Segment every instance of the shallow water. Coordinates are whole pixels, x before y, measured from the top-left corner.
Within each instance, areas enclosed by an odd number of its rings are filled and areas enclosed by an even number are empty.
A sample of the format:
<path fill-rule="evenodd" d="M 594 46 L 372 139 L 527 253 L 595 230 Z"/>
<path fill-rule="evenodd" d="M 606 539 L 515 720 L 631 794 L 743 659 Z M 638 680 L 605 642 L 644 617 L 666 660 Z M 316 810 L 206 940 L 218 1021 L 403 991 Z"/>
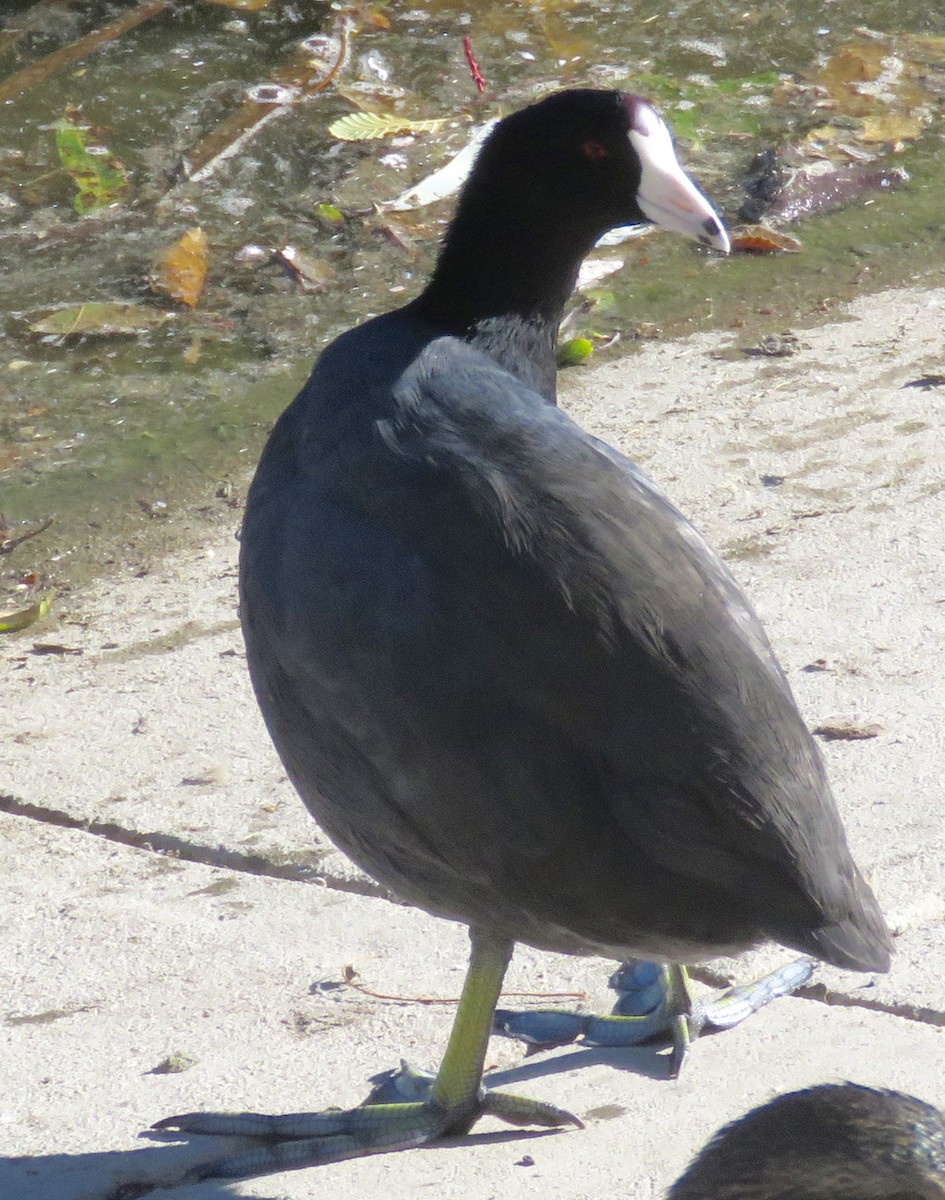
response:
<path fill-rule="evenodd" d="M 794 2 L 758 7 L 704 0 L 660 8 L 589 2 L 471 4 L 446 0 L 378 6 L 390 28 L 364 23 L 351 37 L 351 59 L 330 88 L 285 110 L 201 183 L 180 182 L 178 164 L 244 102 L 245 91 L 295 62 L 300 39 L 331 32 L 335 15 L 327 8 L 276 1 L 255 15 L 199 3 L 157 16 L 0 105 L 0 244 L 3 308 L 0 362 L 0 509 L 10 523 L 56 517 L 49 531 L 0 560 L 8 587 L 35 572 L 38 582 L 68 583 L 110 562 L 137 564 L 148 549 L 188 538 L 195 513 L 238 523 L 237 502 L 269 424 L 293 394 L 321 345 L 343 328 L 414 295 L 432 260 L 449 201 L 414 214 L 380 215 L 373 207 L 421 179 L 463 145 L 470 127 L 558 85 L 615 85 L 654 94 L 680 135 L 681 156 L 730 219 L 737 210 L 745 167 L 758 148 L 798 140 L 825 116 L 811 109 L 807 93 L 783 103 L 776 98 L 779 77 L 809 82 L 837 48 L 862 41 L 858 26 L 891 34 L 945 35 L 945 16 L 924 3 L 869 3 L 855 9 Z M 597 306 L 578 323 L 583 332 L 623 336 L 606 354 L 632 352 L 634 336 L 717 326 L 723 346 L 814 319 L 854 292 L 943 272 L 942 63 L 921 67 L 928 128 L 887 158 L 912 174 L 905 189 L 861 198 L 840 213 L 811 219 L 796 228 L 802 254 L 714 259 L 667 236 L 648 237 L 619 249 L 627 267 L 596 288 Z M 0 46 L 0 77 L 12 74 L 136 6 L 114 4 L 10 3 L 0 15 L 8 30 Z M 74 105 L 130 173 L 129 194 L 102 212 L 82 217 L 73 212 L 74 184 L 59 168 L 52 124 Z M 29 323 L 46 309 L 98 300 L 147 303 L 176 313 L 165 325 L 138 336 L 58 337 L 31 332 Z M 159 252 L 197 224 L 209 238 L 211 271 L 193 312 L 148 294 L 147 277 Z M 326 130 L 358 97 L 407 117 L 456 117 L 448 128 L 401 142 L 336 142 Z M 267 255 L 289 244 L 321 261 L 325 285 L 307 292 Z M 472 85 L 461 45 L 468 33 L 490 90 L 480 99 Z M 18 20 L 29 28 L 17 41 L 8 24 Z M 325 204 L 338 207 L 343 220 L 326 219 Z"/>

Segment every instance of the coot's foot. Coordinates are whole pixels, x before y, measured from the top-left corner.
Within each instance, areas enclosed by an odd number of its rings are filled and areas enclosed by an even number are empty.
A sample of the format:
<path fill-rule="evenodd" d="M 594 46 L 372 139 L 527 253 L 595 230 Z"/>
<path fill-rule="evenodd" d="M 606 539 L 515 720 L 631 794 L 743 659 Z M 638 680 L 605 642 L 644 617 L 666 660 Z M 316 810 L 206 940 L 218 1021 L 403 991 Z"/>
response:
<path fill-rule="evenodd" d="M 508 1093 L 481 1088 L 475 1101 L 459 1111 L 446 1108 L 431 1096 L 436 1077 L 412 1070 L 402 1063 L 400 1070 L 385 1073 L 365 1104 L 349 1110 L 331 1109 L 321 1112 L 279 1115 L 198 1112 L 167 1118 L 156 1123 L 152 1129 L 204 1135 L 256 1139 L 258 1146 L 199 1164 L 188 1173 L 188 1179 L 241 1178 L 328 1164 L 358 1157 L 413 1148 L 444 1137 L 466 1133 L 479 1117 L 490 1115 L 516 1126 L 584 1126 L 574 1115 L 548 1104 Z"/>
<path fill-rule="evenodd" d="M 610 985 L 619 995 L 611 1015 L 602 1016 L 551 1009 L 540 1009 L 518 1012 L 500 1009 L 496 1013 L 492 1031 L 542 1048 L 577 1042 L 593 1046 L 631 1046 L 668 1034 L 673 1048 L 672 1075 L 679 1075 L 693 1039 L 706 1030 L 731 1028 L 778 997 L 789 994 L 809 979 L 814 967 L 809 959 L 796 959 L 749 984 L 737 986 L 712 999 L 698 999 L 692 996 L 687 971 L 681 966 L 638 960 L 626 962 L 611 976 Z"/>
<path fill-rule="evenodd" d="M 511 1093 L 494 1091 L 484 1086 L 479 1091 L 477 1117 L 491 1115 L 516 1126 L 538 1125 L 549 1127 L 568 1125 L 583 1128 L 583 1123 L 571 1113 L 550 1105 Z M 382 1072 L 372 1077 L 373 1089 L 363 1104 L 396 1106 L 419 1101 L 429 1103 L 436 1081 L 436 1075 L 413 1067 L 402 1059 L 399 1068 Z"/>
<path fill-rule="evenodd" d="M 582 1126 L 576 1117 L 551 1105 L 502 1092 L 492 1092 L 482 1086 L 483 1065 L 495 1009 L 513 943 L 475 927 L 470 929 L 471 947 L 470 963 L 447 1048 L 437 1075 L 431 1076 L 405 1068 L 377 1078 L 379 1082 L 363 1105 L 348 1110 L 330 1109 L 321 1112 L 272 1116 L 249 1113 L 194 1113 L 162 1119 L 151 1128 L 184 1133 L 255 1139 L 259 1145 L 200 1164 L 189 1173 L 188 1179 L 237 1178 L 320 1165 L 423 1145 L 443 1137 L 464 1135 L 481 1116 L 492 1115 L 514 1125 Z"/>

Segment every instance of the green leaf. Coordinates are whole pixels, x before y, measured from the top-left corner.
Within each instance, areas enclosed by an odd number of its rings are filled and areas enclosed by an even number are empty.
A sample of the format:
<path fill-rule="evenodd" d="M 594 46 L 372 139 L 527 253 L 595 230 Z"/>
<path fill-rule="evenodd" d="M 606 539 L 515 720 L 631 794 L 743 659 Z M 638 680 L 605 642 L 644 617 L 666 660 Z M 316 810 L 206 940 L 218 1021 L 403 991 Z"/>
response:
<path fill-rule="evenodd" d="M 110 335 L 134 335 L 161 325 L 172 318 L 173 314 L 143 305 L 106 302 L 91 302 L 84 304 L 57 309 L 40 316 L 29 324 L 30 330 L 35 333 L 65 336 L 80 334 L 105 336 Z"/>
<path fill-rule="evenodd" d="M 56 593 L 54 589 L 48 589 L 41 597 L 37 603 L 25 609 L 0 617 L 0 633 L 15 632 L 26 628 L 40 620 L 48 613 Z"/>
<path fill-rule="evenodd" d="M 447 122 L 447 118 L 419 120 L 362 112 L 350 114 L 332 123 L 328 128 L 328 132 L 338 140 L 353 141 L 380 139 L 405 133 L 426 132 L 438 129 Z"/>
<path fill-rule="evenodd" d="M 126 193 L 129 183 L 127 171 L 106 147 L 97 142 L 89 130 L 77 125 L 66 116 L 55 123 L 57 151 L 62 168 L 72 177 L 78 189 L 73 208 L 81 215 L 114 203 Z"/>
<path fill-rule="evenodd" d="M 558 347 L 557 356 L 557 362 L 560 367 L 574 366 L 584 362 L 593 352 L 593 343 L 586 337 L 575 337 L 563 343 Z"/>
<path fill-rule="evenodd" d="M 323 201 L 315 206 L 315 212 L 318 217 L 327 222 L 332 223 L 339 223 L 344 221 L 344 213 L 334 205 Z"/>

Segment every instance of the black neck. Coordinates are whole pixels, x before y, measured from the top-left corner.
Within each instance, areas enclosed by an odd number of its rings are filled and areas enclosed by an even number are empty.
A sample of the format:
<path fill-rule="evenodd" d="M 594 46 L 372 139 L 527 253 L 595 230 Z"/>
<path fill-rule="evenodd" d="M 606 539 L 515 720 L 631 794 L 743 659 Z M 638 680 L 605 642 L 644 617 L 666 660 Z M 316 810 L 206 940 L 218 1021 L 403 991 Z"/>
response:
<path fill-rule="evenodd" d="M 488 206 L 462 203 L 450 227 L 430 283 L 412 307 L 418 316 L 457 336 L 464 337 L 553 403 L 555 398 L 555 343 L 566 300 L 572 292 L 582 259 L 594 243 L 596 232 L 560 228 L 531 211 L 528 217 L 520 216 L 524 200 L 504 205 L 501 197 L 493 195 Z"/>

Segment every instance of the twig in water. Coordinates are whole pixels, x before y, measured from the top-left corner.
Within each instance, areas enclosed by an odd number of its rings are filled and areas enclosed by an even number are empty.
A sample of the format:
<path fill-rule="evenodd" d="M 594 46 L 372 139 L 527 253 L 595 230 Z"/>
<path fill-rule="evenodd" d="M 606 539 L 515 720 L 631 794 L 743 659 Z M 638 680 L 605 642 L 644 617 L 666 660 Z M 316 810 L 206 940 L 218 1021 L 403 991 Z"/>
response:
<path fill-rule="evenodd" d="M 3 536 L 4 532 L 9 529 L 0 513 L 0 554 L 9 554 L 18 546 L 24 542 L 45 532 L 53 524 L 53 517 L 48 517 L 36 528 L 12 537 Z"/>
<path fill-rule="evenodd" d="M 481 72 L 478 64 L 475 58 L 472 48 L 471 40 L 468 36 L 464 36 L 463 41 L 463 46 L 466 58 L 471 72 L 472 78 L 480 94 L 484 93 L 487 86 L 486 81 Z"/>
<path fill-rule="evenodd" d="M 144 0 L 137 7 L 78 40 L 47 55 L 29 66 L 0 82 L 0 103 L 10 100 L 37 85 L 73 63 L 88 57 L 136 26 L 158 15 L 171 6 L 174 0 Z"/>

